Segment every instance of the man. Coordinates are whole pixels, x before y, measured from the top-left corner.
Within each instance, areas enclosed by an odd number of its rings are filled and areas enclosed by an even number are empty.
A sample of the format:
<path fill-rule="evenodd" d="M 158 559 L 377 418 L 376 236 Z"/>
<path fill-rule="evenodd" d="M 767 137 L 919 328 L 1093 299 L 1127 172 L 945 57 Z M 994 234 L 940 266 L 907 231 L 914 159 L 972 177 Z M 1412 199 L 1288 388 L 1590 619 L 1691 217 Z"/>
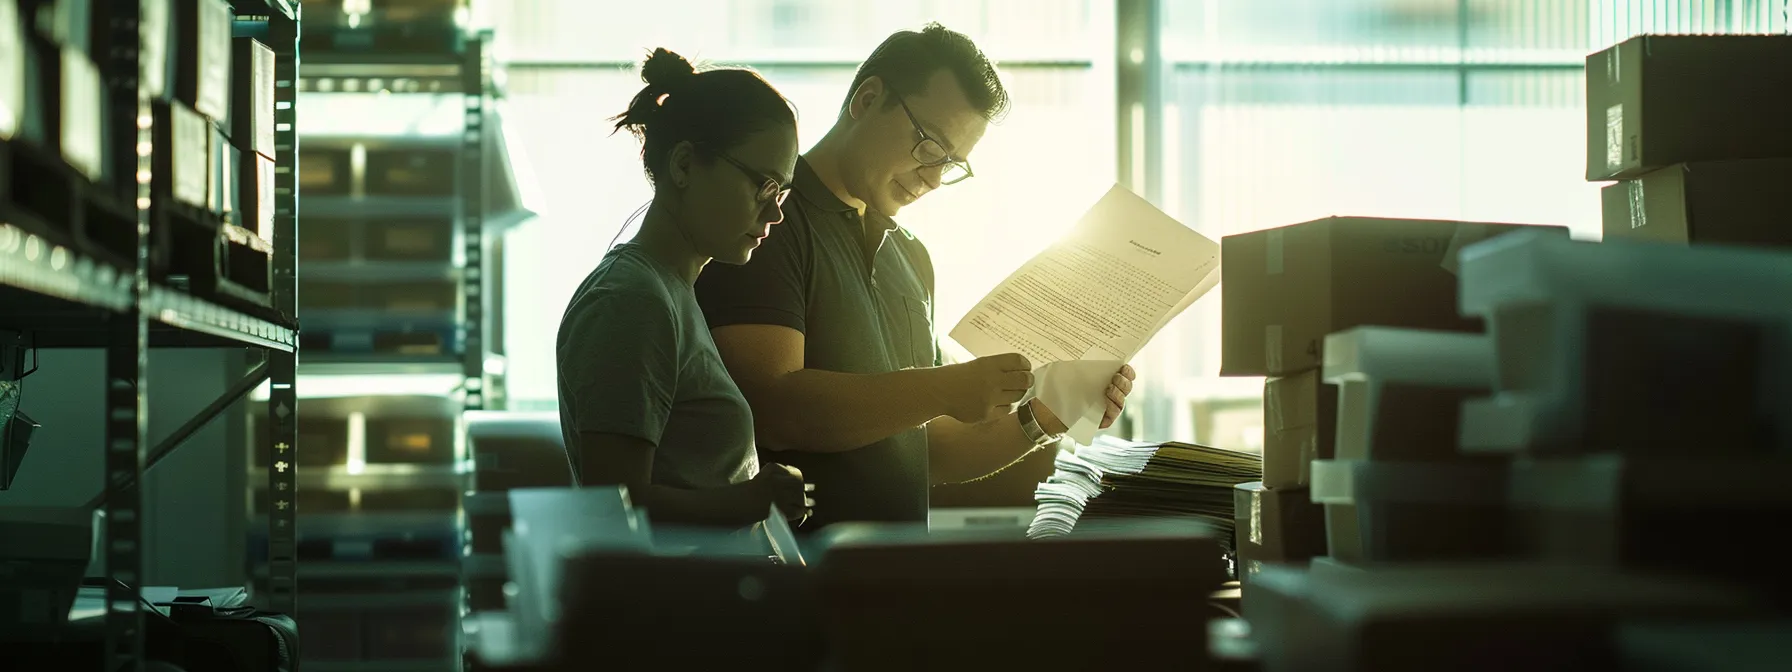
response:
<path fill-rule="evenodd" d="M 841 521 L 926 521 L 930 485 L 971 480 L 1000 470 L 1065 431 L 1065 424 L 1036 400 L 1009 411 L 1032 384 L 1031 364 L 1016 353 L 941 366 L 933 314 L 934 274 L 927 248 L 890 218 L 930 191 L 973 175 L 966 157 L 1010 102 L 992 64 L 968 37 L 932 23 L 920 31 L 901 31 L 886 39 L 859 68 L 835 126 L 798 162 L 783 225 L 744 266 L 712 266 L 699 278 L 697 293 L 725 365 L 751 404 L 760 450 L 776 451 L 776 460 L 797 467 L 815 487 L 818 504 L 806 530 Z M 1103 428 L 1121 413 L 1135 374 L 1126 366 L 1112 379 Z"/>

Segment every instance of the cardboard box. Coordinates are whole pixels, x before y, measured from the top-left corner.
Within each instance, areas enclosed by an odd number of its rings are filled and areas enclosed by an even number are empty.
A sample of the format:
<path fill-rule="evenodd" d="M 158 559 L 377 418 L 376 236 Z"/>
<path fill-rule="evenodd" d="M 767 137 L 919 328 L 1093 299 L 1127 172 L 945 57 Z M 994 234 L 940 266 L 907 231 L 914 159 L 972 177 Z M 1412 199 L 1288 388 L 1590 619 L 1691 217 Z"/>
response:
<path fill-rule="evenodd" d="M 1603 236 L 1607 239 L 1639 239 L 1686 244 L 1720 244 L 1765 247 L 1792 247 L 1792 213 L 1788 212 L 1783 193 L 1787 185 L 1792 185 L 1792 158 L 1681 163 L 1602 188 Z"/>
<path fill-rule="evenodd" d="M 355 220 L 313 217 L 300 219 L 297 253 L 298 259 L 305 262 L 346 261 L 352 259 L 355 253 L 355 238 L 359 230 L 359 225 Z"/>
<path fill-rule="evenodd" d="M 0 2 L 0 140 L 10 140 L 21 130 L 25 113 L 26 98 L 25 94 L 26 42 L 25 33 L 16 2 Z"/>
<path fill-rule="evenodd" d="M 213 134 L 204 118 L 180 102 L 153 103 L 155 159 L 153 163 L 152 186 L 158 197 L 165 196 L 181 204 L 201 208 L 205 207 L 209 181 L 208 160 Z"/>
<path fill-rule="evenodd" d="M 1249 581 L 1248 576 L 1261 568 L 1262 563 L 1303 562 L 1326 551 L 1325 530 L 1322 507 L 1312 502 L 1308 492 L 1305 488 L 1283 489 L 1266 488 L 1260 481 L 1236 485 L 1234 490 L 1237 545 L 1241 581 Z"/>
<path fill-rule="evenodd" d="M 151 100 L 163 100 L 170 90 L 170 83 L 179 78 L 174 73 L 175 59 L 170 59 L 169 46 L 179 44 L 174 28 L 176 23 L 171 15 L 172 10 L 167 0 L 141 0 L 139 18 L 140 26 L 139 59 L 141 67 L 139 86 Z"/>
<path fill-rule="evenodd" d="M 416 464 L 448 464 L 453 462 L 455 423 L 452 418 L 396 418 L 369 418 L 366 423 L 366 462 L 373 463 Z"/>
<path fill-rule="evenodd" d="M 228 5 L 218 0 L 174 0 L 177 41 L 176 76 L 175 86 L 177 98 L 212 120 L 225 120 L 229 114 L 232 59 L 231 47 L 232 13 Z"/>
<path fill-rule="evenodd" d="M 352 148 L 347 146 L 327 145 L 311 143 L 302 143 L 298 154 L 299 160 L 298 184 L 300 193 L 306 196 L 347 196 L 352 194 Z"/>
<path fill-rule="evenodd" d="M 1792 115 L 1792 36 L 1768 35 L 1646 35 L 1633 38 L 1587 57 L 1587 180 L 1596 181 L 1634 177 L 1675 163 L 1792 156 L 1792 135 L 1786 132 L 1785 119 Z"/>
<path fill-rule="evenodd" d="M 1227 237 L 1222 239 L 1222 376 L 1283 376 L 1319 367 L 1323 362 L 1322 341 L 1327 334 L 1363 325 L 1480 332 L 1482 322 L 1458 314 L 1455 257 L 1459 249 L 1493 236 L 1517 230 L 1548 228 L 1567 233 L 1565 228 L 1446 221 L 1337 217 Z"/>
<path fill-rule="evenodd" d="M 237 167 L 228 163 L 226 157 L 230 147 L 228 139 L 217 127 L 208 121 L 207 127 L 210 138 L 207 156 L 207 192 L 205 209 L 213 213 L 220 214 L 224 212 L 228 192 L 228 180 L 225 175 L 227 168 L 234 171 Z"/>
<path fill-rule="evenodd" d="M 364 223 L 365 237 L 362 249 L 367 261 L 439 262 L 448 264 L 453 258 L 455 234 L 455 221 L 451 218 L 370 219 Z"/>
<path fill-rule="evenodd" d="M 105 172 L 102 139 L 106 133 L 103 86 L 98 68 L 85 53 L 69 46 L 61 50 L 60 122 L 59 131 L 61 153 L 67 163 L 90 180 L 100 181 Z"/>
<path fill-rule="evenodd" d="M 1265 383 L 1264 406 L 1263 485 L 1273 489 L 1305 487 L 1309 482 L 1310 464 L 1313 459 L 1330 459 L 1334 453 L 1338 405 L 1338 387 L 1321 381 L 1320 371 L 1314 370 L 1279 378 L 1270 378 Z"/>
<path fill-rule="evenodd" d="M 274 242 L 275 189 L 275 163 L 273 159 L 254 152 L 233 149 L 236 153 L 238 175 L 237 200 L 240 226 L 253 231 L 265 241 Z"/>
<path fill-rule="evenodd" d="M 232 74 L 229 134 L 237 147 L 273 160 L 275 153 L 275 55 L 271 49 L 254 38 L 234 38 L 232 46 Z"/>
<path fill-rule="evenodd" d="M 459 153 L 455 148 L 402 146 L 368 147 L 366 154 L 365 192 L 369 195 L 390 196 L 451 196 L 457 192 L 456 176 Z"/>

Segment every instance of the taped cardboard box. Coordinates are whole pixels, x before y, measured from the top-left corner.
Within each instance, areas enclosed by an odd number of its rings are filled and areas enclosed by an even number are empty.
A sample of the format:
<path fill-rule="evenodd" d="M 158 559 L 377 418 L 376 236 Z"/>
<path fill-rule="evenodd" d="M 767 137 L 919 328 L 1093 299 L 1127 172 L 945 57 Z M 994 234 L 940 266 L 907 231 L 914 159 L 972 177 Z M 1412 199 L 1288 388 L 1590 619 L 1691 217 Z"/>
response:
<path fill-rule="evenodd" d="M 1476 242 L 1511 231 L 1549 228 L 1566 236 L 1566 228 L 1464 222 L 1353 217 L 1336 217 L 1222 238 L 1222 376 L 1284 376 L 1319 367 L 1323 360 L 1323 339 L 1327 334 L 1363 325 L 1473 332 L 1482 329 L 1480 320 L 1461 316 L 1457 310 L 1456 252 Z"/>
<path fill-rule="evenodd" d="M 1675 163 L 1792 156 L 1792 135 L 1786 132 L 1785 119 L 1792 114 L 1792 35 L 1647 35 L 1635 37 L 1586 57 L 1587 179 L 1591 181 L 1631 178 Z"/>
<path fill-rule="evenodd" d="M 1263 563 L 1300 563 L 1326 552 L 1322 506 L 1313 503 L 1307 489 L 1268 489 L 1260 482 L 1238 484 L 1234 489 L 1235 517 L 1240 580 L 1248 583 L 1250 575 L 1260 570 Z"/>
<path fill-rule="evenodd" d="M 275 154 L 275 54 L 270 48 L 254 38 L 244 37 L 232 39 L 232 67 L 233 79 L 230 89 L 229 123 L 225 126 L 230 130 L 231 141 L 239 148 L 272 160 Z"/>
<path fill-rule="evenodd" d="M 1792 158 L 1681 163 L 1601 188 L 1604 239 L 1635 239 L 1684 244 L 1718 244 L 1763 247 L 1792 248 L 1792 217 L 1788 216 L 1784 196 L 1785 185 L 1792 184 Z"/>
<path fill-rule="evenodd" d="M 219 0 L 174 0 L 177 41 L 175 89 L 178 99 L 215 122 L 225 120 L 229 114 L 232 61 L 231 37 L 233 16 L 229 5 Z"/>
<path fill-rule="evenodd" d="M 1285 377 L 1268 379 L 1265 384 L 1264 405 L 1263 483 L 1268 488 L 1301 488 L 1309 484 L 1309 463 L 1315 459 L 1328 459 L 1333 456 L 1338 406 L 1338 387 L 1322 382 L 1319 371 L 1309 371 Z"/>

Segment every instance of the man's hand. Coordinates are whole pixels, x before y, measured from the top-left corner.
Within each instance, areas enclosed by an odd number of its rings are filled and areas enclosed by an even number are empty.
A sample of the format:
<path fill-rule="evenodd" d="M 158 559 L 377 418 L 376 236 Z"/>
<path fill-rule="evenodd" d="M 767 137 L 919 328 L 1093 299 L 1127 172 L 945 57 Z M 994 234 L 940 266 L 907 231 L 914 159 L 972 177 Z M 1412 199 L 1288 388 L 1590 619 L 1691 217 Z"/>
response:
<path fill-rule="evenodd" d="M 1114 375 L 1106 392 L 1107 408 L 1103 416 L 1100 428 L 1105 429 L 1111 426 L 1117 419 L 1124 409 L 1126 400 L 1133 388 L 1136 372 L 1130 365 L 1123 365 L 1121 369 Z"/>
<path fill-rule="evenodd" d="M 973 424 L 983 422 L 1007 414 L 1014 403 L 1020 400 L 1033 383 L 1030 362 L 1022 355 L 1010 353 L 979 358 L 968 362 L 934 368 L 932 389 L 934 398 L 940 402 L 945 414 L 961 422 Z"/>
<path fill-rule="evenodd" d="M 1099 429 L 1105 429 L 1112 426 L 1124 409 L 1126 399 L 1133 387 L 1136 373 L 1130 365 L 1125 365 L 1113 376 L 1105 392 L 1106 408 Z M 1068 431 L 1066 424 L 1039 399 L 1035 398 L 1029 402 L 1035 417 L 1042 430 L 1049 434 L 1060 435 Z"/>
<path fill-rule="evenodd" d="M 801 472 L 794 467 L 768 462 L 751 481 L 760 500 L 776 506 L 790 520 L 804 520 L 811 514 L 814 501 L 810 496 L 814 485 L 805 483 Z"/>

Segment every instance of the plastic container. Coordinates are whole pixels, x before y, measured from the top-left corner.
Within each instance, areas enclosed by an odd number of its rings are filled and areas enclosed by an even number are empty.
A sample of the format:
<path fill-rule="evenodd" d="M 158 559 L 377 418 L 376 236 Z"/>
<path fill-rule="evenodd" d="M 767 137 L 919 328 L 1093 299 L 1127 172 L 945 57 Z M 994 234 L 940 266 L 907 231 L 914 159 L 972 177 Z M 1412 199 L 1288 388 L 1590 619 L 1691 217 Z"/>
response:
<path fill-rule="evenodd" d="M 1465 403 L 1461 439 L 1464 450 L 1578 453 L 1611 450 L 1634 454 L 1760 454 L 1792 448 L 1792 413 L 1780 412 L 1792 399 L 1792 257 L 1787 252 L 1723 247 L 1687 247 L 1635 241 L 1581 242 L 1523 232 L 1469 246 L 1462 254 L 1461 310 L 1487 318 L 1496 353 L 1495 396 Z"/>

